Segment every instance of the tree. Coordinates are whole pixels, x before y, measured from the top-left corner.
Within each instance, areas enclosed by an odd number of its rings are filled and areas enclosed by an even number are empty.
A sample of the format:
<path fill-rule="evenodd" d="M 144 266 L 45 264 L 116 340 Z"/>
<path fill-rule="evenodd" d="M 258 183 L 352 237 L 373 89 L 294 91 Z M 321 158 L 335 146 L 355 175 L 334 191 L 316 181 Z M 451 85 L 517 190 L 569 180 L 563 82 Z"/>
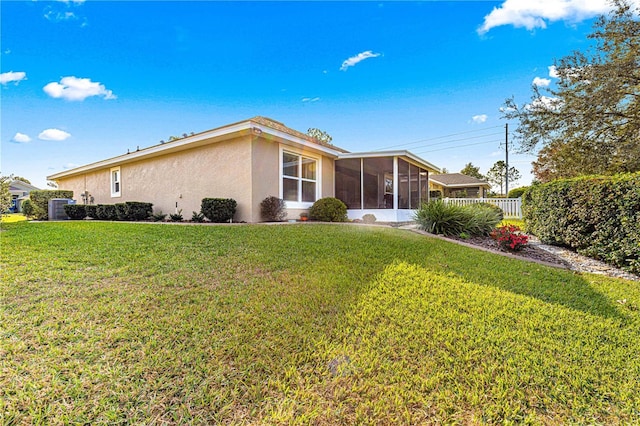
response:
<path fill-rule="evenodd" d="M 17 180 L 28 184 L 31 184 L 31 182 L 25 178 L 20 176 L 13 176 L 13 180 Z"/>
<path fill-rule="evenodd" d="M 332 141 L 332 137 L 326 132 L 322 130 L 315 128 L 309 128 L 307 132 L 307 135 L 321 142 L 322 143 L 330 144 Z"/>
<path fill-rule="evenodd" d="M 578 176 L 584 174 L 611 174 L 621 172 L 631 172 L 640 170 L 640 64 L 640 32 L 639 9 L 633 8 L 624 0 L 612 0 L 615 8 L 608 16 L 602 16 L 596 21 L 593 32 L 588 37 L 594 41 L 594 47 L 584 53 L 578 51 L 555 62 L 555 69 L 558 80 L 555 87 L 543 88 L 533 85 L 531 102 L 519 106 L 513 98 L 506 100 L 503 110 L 504 118 L 519 122 L 514 137 L 523 152 L 534 152 L 540 148 L 538 160 L 534 165 L 534 172 L 537 178 L 543 182 L 553 178 Z"/>
<path fill-rule="evenodd" d="M 12 196 L 10 192 L 10 184 L 14 179 L 12 175 L 7 176 L 0 176 L 0 215 L 4 214 L 8 211 L 12 204 Z"/>
<path fill-rule="evenodd" d="M 465 167 L 459 172 L 461 173 L 468 176 L 474 177 L 478 179 L 484 180 L 486 179 L 484 175 L 483 175 L 479 172 L 480 168 L 475 166 L 470 162 L 465 165 Z"/>
<path fill-rule="evenodd" d="M 487 173 L 486 177 L 489 183 L 494 184 L 498 186 L 501 194 L 504 194 L 503 188 L 506 181 L 507 173 L 505 160 L 498 160 Z M 520 172 L 514 167 L 510 167 L 508 171 L 508 178 L 510 183 L 515 183 L 521 176 Z"/>

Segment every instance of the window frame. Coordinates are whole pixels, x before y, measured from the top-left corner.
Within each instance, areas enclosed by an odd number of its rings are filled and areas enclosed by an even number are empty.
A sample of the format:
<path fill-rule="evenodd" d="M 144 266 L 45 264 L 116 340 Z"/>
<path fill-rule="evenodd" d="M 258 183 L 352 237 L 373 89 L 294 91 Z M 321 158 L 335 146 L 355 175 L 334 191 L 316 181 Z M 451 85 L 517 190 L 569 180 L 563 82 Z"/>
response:
<path fill-rule="evenodd" d="M 317 200 L 321 198 L 322 190 L 321 184 L 322 168 L 322 157 L 318 156 L 289 147 L 280 146 L 279 153 L 279 197 L 284 200 L 284 178 L 297 181 L 298 188 L 297 189 L 298 197 L 297 201 L 285 200 L 285 204 L 286 208 L 299 209 L 306 209 L 311 207 Z M 283 157 L 285 153 L 291 155 L 298 157 L 298 177 L 285 175 L 284 170 Z M 302 182 L 311 182 L 315 183 L 315 197 L 314 201 L 302 201 L 303 191 L 302 186 Z M 303 177 L 303 159 L 313 160 L 316 166 L 315 180 Z"/>
<path fill-rule="evenodd" d="M 122 177 L 121 170 L 120 166 L 110 168 L 110 187 L 111 197 L 121 197 L 122 191 Z M 117 180 L 113 178 L 116 176 Z M 117 185 L 117 191 L 116 188 L 116 183 Z"/>

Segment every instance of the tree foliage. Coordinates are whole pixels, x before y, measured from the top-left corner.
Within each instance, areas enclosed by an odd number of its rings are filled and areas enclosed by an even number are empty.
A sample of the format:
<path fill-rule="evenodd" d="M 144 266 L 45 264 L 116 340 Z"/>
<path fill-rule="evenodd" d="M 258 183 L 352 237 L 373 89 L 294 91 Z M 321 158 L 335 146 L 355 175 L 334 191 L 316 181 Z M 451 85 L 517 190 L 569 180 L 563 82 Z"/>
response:
<path fill-rule="evenodd" d="M 31 182 L 27 179 L 23 177 L 19 176 L 13 176 L 13 180 L 15 180 L 23 182 L 29 184 L 31 184 Z"/>
<path fill-rule="evenodd" d="M 459 172 L 462 174 L 469 176 L 474 177 L 478 179 L 485 180 L 486 178 L 485 176 L 480 173 L 480 168 L 475 166 L 470 162 L 465 165 L 465 167 Z"/>
<path fill-rule="evenodd" d="M 601 16 L 595 23 L 593 32 L 588 37 L 594 41 L 594 46 L 585 52 L 578 51 L 555 62 L 555 69 L 558 79 L 554 87 L 543 88 L 533 85 L 531 101 L 521 106 L 512 98 L 506 100 L 503 114 L 505 118 L 519 121 L 514 137 L 524 152 L 534 152 L 541 148 L 533 170 L 537 178 L 543 182 L 562 177 L 571 177 L 586 174 L 610 174 L 640 170 L 640 31 L 639 10 L 631 6 L 624 0 L 613 0 L 614 10 L 608 15 Z"/>
<path fill-rule="evenodd" d="M 498 186 L 501 194 L 505 193 L 504 189 L 506 185 L 505 186 L 507 175 L 507 169 L 505 161 L 499 159 L 492 167 L 487 173 L 486 177 L 488 182 Z M 508 179 L 510 183 L 515 183 L 521 176 L 520 172 L 513 166 L 508 168 Z"/>
<path fill-rule="evenodd" d="M 13 176 L 0 176 L 0 215 L 5 213 L 11 207 L 12 203 L 12 197 L 10 191 L 10 184 L 13 179 Z"/>
<path fill-rule="evenodd" d="M 321 142 L 329 144 L 332 142 L 332 136 L 328 133 L 325 131 L 321 130 L 317 128 L 309 128 L 307 132 L 307 135 Z"/>

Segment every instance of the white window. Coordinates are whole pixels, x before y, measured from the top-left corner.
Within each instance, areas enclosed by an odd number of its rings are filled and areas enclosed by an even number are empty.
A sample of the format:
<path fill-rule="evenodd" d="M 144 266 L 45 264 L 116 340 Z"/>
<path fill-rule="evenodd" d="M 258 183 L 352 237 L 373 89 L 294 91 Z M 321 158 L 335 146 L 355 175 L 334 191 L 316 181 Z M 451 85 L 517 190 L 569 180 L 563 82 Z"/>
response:
<path fill-rule="evenodd" d="M 281 177 L 282 198 L 286 201 L 289 207 L 297 208 L 303 208 L 311 206 L 318 198 L 319 188 L 318 180 L 319 168 L 319 160 L 308 156 L 288 151 L 282 151 L 281 160 L 282 160 Z"/>
<path fill-rule="evenodd" d="M 111 195 L 113 197 L 121 197 L 121 174 L 120 167 L 110 168 Z"/>

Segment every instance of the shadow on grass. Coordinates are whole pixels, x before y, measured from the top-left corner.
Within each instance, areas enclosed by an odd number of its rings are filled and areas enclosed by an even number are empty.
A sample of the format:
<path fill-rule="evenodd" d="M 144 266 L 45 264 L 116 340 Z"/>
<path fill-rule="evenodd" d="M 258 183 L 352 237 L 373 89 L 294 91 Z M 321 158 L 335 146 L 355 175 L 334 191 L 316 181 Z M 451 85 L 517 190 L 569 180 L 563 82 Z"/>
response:
<path fill-rule="evenodd" d="M 592 315 L 610 318 L 627 318 L 609 298 L 594 288 L 592 284 L 581 275 L 573 272 L 530 263 L 524 261 L 508 259 L 492 254 L 483 254 L 488 258 L 480 274 L 478 267 L 465 271 L 459 271 L 455 273 L 470 282 L 482 285 L 490 286 L 518 294 L 535 298 L 543 302 L 555 304 Z"/>

